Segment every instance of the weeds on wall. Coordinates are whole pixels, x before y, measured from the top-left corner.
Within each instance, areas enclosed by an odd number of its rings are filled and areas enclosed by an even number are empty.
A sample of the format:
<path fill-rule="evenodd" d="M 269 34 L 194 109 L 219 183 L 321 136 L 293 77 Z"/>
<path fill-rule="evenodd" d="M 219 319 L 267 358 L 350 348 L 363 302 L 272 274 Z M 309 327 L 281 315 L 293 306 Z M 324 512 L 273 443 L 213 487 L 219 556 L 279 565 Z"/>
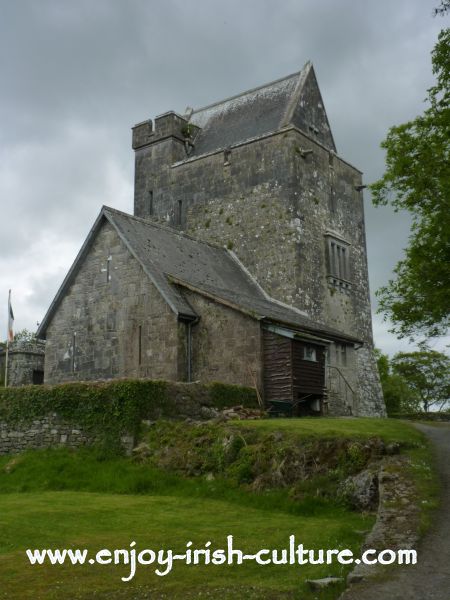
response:
<path fill-rule="evenodd" d="M 177 394 L 192 400 L 219 408 L 241 404 L 248 407 L 258 406 L 255 389 L 218 383 L 203 385 L 174 384 L 163 381 L 130 379 L 105 382 L 89 382 L 69 383 L 51 386 L 37 385 L 0 389 L 0 420 L 12 426 L 27 424 L 49 415 L 55 414 L 64 421 L 93 435 L 107 454 L 117 454 L 121 447 L 121 436 L 125 435 L 138 436 L 142 419 L 173 418 L 179 417 L 179 404 L 177 404 Z"/>

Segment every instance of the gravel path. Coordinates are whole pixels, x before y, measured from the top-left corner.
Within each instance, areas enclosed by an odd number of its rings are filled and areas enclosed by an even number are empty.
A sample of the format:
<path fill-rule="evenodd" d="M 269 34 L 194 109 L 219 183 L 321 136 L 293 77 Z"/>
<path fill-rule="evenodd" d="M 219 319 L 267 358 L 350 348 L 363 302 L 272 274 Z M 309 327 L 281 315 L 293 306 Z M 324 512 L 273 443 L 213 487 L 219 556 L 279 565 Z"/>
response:
<path fill-rule="evenodd" d="M 341 600 L 409 600 L 450 600 L 450 424 L 439 426 L 417 425 L 415 426 L 422 431 L 430 438 L 436 449 L 438 471 L 442 481 L 442 495 L 440 509 L 436 512 L 434 524 L 417 549 L 418 553 L 418 563 L 413 566 L 399 568 L 391 579 L 375 583 L 356 583 L 342 596 Z"/>

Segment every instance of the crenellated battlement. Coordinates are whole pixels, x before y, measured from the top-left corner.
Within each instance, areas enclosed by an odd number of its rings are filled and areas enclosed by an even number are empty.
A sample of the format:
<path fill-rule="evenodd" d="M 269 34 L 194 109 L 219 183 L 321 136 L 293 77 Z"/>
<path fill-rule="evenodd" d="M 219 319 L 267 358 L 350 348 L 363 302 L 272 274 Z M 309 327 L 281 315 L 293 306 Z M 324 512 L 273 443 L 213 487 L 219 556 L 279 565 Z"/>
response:
<path fill-rule="evenodd" d="M 199 131 L 199 127 L 189 123 L 187 119 L 178 114 L 173 111 L 170 111 L 156 117 L 153 122 L 151 119 L 137 124 L 132 129 L 132 146 L 135 151 L 145 146 L 159 142 L 168 138 L 175 138 L 184 144 L 187 140 L 191 140 Z"/>

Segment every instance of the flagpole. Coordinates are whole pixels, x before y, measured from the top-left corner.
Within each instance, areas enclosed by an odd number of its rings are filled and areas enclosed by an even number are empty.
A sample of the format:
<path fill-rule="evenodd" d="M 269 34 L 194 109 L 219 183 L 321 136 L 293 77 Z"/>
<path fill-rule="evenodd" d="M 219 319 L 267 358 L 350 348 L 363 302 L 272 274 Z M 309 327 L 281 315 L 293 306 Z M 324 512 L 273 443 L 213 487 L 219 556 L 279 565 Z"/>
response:
<path fill-rule="evenodd" d="M 5 380 L 4 385 L 6 389 L 8 380 L 9 344 L 12 333 L 12 324 L 14 319 L 11 306 L 11 290 L 10 288 L 8 298 L 8 319 L 6 348 L 5 365 Z"/>
<path fill-rule="evenodd" d="M 8 367 L 9 347 L 9 339 L 7 339 L 6 348 L 5 368 L 5 378 L 4 385 L 5 389 L 7 387 L 8 373 Z"/>

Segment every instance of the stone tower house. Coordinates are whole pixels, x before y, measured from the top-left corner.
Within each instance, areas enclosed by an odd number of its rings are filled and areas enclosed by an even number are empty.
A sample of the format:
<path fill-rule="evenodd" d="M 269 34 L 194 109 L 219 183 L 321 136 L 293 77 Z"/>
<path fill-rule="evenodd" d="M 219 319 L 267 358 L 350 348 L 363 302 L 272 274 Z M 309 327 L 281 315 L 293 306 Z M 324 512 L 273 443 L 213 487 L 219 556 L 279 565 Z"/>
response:
<path fill-rule="evenodd" d="M 233 251 L 260 285 L 274 298 L 306 312 L 315 322 L 337 329 L 362 341 L 360 345 L 330 344 L 327 355 L 328 393 L 337 403 L 349 388 L 358 398 L 359 414 L 384 415 L 384 405 L 374 356 L 369 291 L 361 172 L 338 155 L 312 65 L 308 62 L 300 72 L 200 109 L 188 111 L 184 116 L 171 111 L 133 127 L 133 147 L 135 151 L 135 185 L 134 216 L 171 225 L 199 239 L 225 246 Z"/>

